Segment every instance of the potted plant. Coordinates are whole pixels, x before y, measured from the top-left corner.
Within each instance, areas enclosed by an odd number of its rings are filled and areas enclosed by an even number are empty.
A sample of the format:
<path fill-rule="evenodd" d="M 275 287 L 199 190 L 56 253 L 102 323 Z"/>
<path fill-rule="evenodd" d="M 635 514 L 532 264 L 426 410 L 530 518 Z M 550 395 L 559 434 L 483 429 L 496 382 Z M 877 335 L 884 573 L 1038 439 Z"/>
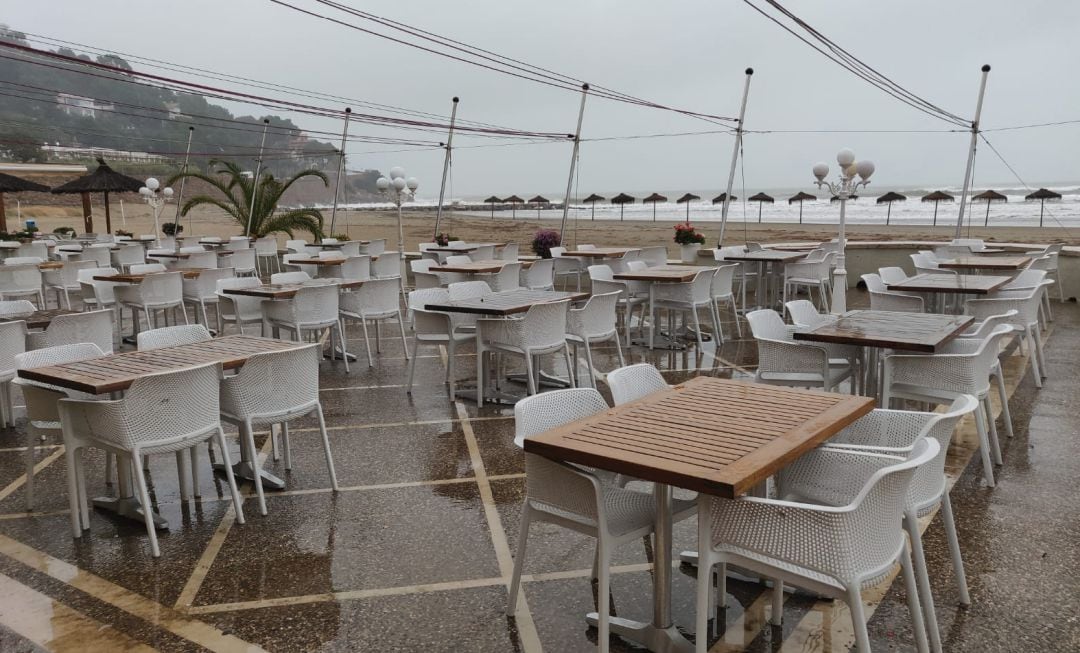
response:
<path fill-rule="evenodd" d="M 551 248 L 561 245 L 561 238 L 558 231 L 547 229 L 542 229 L 537 231 L 532 242 L 532 251 L 537 255 L 544 259 L 552 258 Z"/>
<path fill-rule="evenodd" d="M 451 235 L 444 233 L 440 233 L 432 240 L 436 245 L 440 247 L 446 247 L 450 241 L 460 240 L 460 239 Z"/>
<path fill-rule="evenodd" d="M 183 225 L 178 225 L 172 222 L 166 222 L 161 224 L 161 229 L 164 235 L 171 237 L 183 232 Z"/>
<path fill-rule="evenodd" d="M 681 223 L 674 225 L 675 232 L 673 240 L 681 247 L 681 260 L 685 263 L 692 263 L 696 262 L 698 253 L 705 241 L 705 236 L 697 232 L 693 226 L 688 223 Z"/>

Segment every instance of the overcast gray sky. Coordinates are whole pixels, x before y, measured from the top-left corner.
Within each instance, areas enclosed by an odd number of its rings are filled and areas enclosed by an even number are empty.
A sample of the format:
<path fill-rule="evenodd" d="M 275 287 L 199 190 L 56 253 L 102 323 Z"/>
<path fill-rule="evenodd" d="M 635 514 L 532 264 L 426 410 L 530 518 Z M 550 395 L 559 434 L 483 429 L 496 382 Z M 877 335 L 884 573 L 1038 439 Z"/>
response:
<path fill-rule="evenodd" d="M 755 68 L 747 117 L 747 129 L 802 130 L 931 130 L 952 128 L 888 97 L 817 54 L 739 1 L 574 0 L 364 3 L 345 0 L 353 6 L 623 92 L 672 105 L 723 115 L 736 115 L 746 66 Z M 508 77 L 411 49 L 297 13 L 264 0 L 190 0 L 170 5 L 129 0 L 7 2 L 2 19 L 15 29 L 267 81 L 448 115 L 452 95 L 461 96 L 459 117 L 531 130 L 573 132 L 579 100 L 575 94 Z M 785 5 L 844 47 L 909 89 L 957 115 L 973 116 L 981 64 L 992 64 L 983 117 L 983 128 L 1080 119 L 1080 91 L 1075 68 L 1080 59 L 1080 3 L 1070 0 L 929 0 L 861 3 L 803 0 Z M 956 186 L 962 179 L 968 136 L 954 133 L 749 134 L 744 144 L 747 189 L 810 187 L 810 167 L 846 146 L 877 163 L 875 186 Z M 725 185 L 732 138 L 718 135 L 582 143 L 580 192 L 631 190 L 714 190 Z M 562 195 L 569 161 L 569 143 L 468 148 L 488 141 L 457 137 L 453 177 L 455 196 L 497 193 Z M 1028 183 L 1079 180 L 1080 123 L 1067 126 L 986 134 Z M 676 114 L 593 98 L 586 105 L 583 138 L 716 129 L 715 125 Z M 442 152 L 368 153 L 398 147 L 350 145 L 351 168 L 404 166 L 421 180 L 423 196 L 437 194 Z M 1011 174 L 985 146 L 978 156 L 975 181 L 1016 184 Z M 301 127 L 340 130 L 340 123 L 294 115 Z M 336 12 L 311 0 L 289 1 L 328 15 Z M 351 132 L 395 136 L 402 132 L 365 127 Z M 258 108 L 229 106 L 234 111 L 257 112 Z"/>

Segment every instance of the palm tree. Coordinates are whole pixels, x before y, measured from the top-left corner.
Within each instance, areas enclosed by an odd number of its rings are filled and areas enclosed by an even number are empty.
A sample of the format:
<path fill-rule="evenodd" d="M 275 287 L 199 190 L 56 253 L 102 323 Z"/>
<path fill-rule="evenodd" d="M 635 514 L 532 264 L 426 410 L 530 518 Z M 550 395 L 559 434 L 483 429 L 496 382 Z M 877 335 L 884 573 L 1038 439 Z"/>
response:
<path fill-rule="evenodd" d="M 198 179 L 216 189 L 222 196 L 197 195 L 187 200 L 181 208 L 181 215 L 186 215 L 192 208 L 202 205 L 213 206 L 227 213 L 246 231 L 250 220 L 251 235 L 257 237 L 283 232 L 292 237 L 294 231 L 307 232 L 317 239 L 322 237 L 323 216 L 319 210 L 314 208 L 299 208 L 277 212 L 277 205 L 288 188 L 297 181 L 306 177 L 317 177 L 328 187 L 328 177 L 319 170 L 303 170 L 283 181 L 276 180 L 270 173 L 261 174 L 253 212 L 250 205 L 254 181 L 234 163 L 215 159 L 210 161 L 210 167 L 217 166 L 216 174 L 189 172 L 177 174 L 166 182 L 171 185 L 182 178 Z"/>

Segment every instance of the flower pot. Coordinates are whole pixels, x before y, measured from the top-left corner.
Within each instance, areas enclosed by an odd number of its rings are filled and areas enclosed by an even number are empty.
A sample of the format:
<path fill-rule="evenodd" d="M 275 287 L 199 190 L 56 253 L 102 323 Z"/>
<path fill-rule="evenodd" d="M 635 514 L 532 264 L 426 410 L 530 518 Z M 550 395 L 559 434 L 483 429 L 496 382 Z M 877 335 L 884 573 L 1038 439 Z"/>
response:
<path fill-rule="evenodd" d="M 698 253 L 702 246 L 701 244 L 695 243 L 687 244 L 680 245 L 681 251 L 681 261 L 684 263 L 693 263 L 697 262 Z"/>

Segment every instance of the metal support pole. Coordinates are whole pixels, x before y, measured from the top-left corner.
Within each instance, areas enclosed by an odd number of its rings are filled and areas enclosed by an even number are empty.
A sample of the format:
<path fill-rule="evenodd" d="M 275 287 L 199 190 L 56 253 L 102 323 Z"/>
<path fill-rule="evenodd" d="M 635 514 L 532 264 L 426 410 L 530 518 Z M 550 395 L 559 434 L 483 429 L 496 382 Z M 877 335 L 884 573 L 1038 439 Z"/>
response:
<path fill-rule="evenodd" d="M 336 215 L 340 193 L 340 185 L 342 173 L 345 163 L 345 151 L 349 122 L 351 114 L 351 108 L 346 107 L 344 124 L 342 136 L 341 145 L 339 152 L 339 163 L 336 174 L 330 231 L 331 236 L 335 233 Z"/>
<path fill-rule="evenodd" d="M 849 190 L 845 188 L 839 192 L 840 210 L 838 241 L 838 254 L 834 271 L 833 290 L 831 301 L 831 310 L 833 314 L 841 315 L 846 312 L 847 273 L 846 266 L 846 218 L 845 213 L 846 205 L 849 195 Z"/>
<path fill-rule="evenodd" d="M 455 96 L 452 100 L 452 109 L 447 140 L 445 147 L 445 155 L 438 203 L 437 207 L 433 238 L 437 237 L 439 233 L 439 227 L 443 210 L 443 205 L 447 179 L 451 158 L 452 141 L 456 118 L 456 113 L 458 106 L 459 98 Z"/>
<path fill-rule="evenodd" d="M 741 147 L 748 93 L 751 79 L 754 72 L 752 68 L 748 68 L 744 71 L 746 76 L 735 137 L 725 196 L 722 206 L 722 213 L 718 247 L 722 247 L 725 233 L 732 190 L 738 157 Z"/>
<path fill-rule="evenodd" d="M 967 203 L 973 171 L 975 152 L 979 131 L 979 124 L 988 74 L 991 68 L 988 64 L 981 68 L 982 74 L 974 119 L 971 124 L 971 137 L 959 209 L 959 213 L 955 233 L 955 238 L 960 238 L 962 234 L 962 228 L 965 208 Z"/>
<path fill-rule="evenodd" d="M 253 178 L 252 189 L 249 211 L 249 217 L 245 235 L 250 237 L 256 197 L 263 158 L 263 154 L 269 123 L 269 119 L 264 119 L 264 128 L 261 140 L 255 173 Z"/>
<path fill-rule="evenodd" d="M 567 185 L 564 200 L 563 213 L 559 233 L 561 239 L 564 235 L 566 223 L 568 216 L 569 204 L 579 149 L 581 130 L 586 99 L 589 88 L 589 85 L 586 83 L 582 85 L 582 94 L 577 125 L 573 138 L 573 147 Z"/>
<path fill-rule="evenodd" d="M 177 208 L 174 223 L 178 226 L 180 225 L 182 201 L 187 176 L 181 176 L 180 181 L 181 181 L 176 200 L 176 204 Z M 181 173 L 183 175 L 188 171 L 189 160 L 193 134 L 194 130 L 194 126 L 189 126 L 189 130 L 185 154 L 184 162 Z M 126 217 L 124 220 L 126 228 Z M 121 207 L 123 216 L 122 204 Z"/>

